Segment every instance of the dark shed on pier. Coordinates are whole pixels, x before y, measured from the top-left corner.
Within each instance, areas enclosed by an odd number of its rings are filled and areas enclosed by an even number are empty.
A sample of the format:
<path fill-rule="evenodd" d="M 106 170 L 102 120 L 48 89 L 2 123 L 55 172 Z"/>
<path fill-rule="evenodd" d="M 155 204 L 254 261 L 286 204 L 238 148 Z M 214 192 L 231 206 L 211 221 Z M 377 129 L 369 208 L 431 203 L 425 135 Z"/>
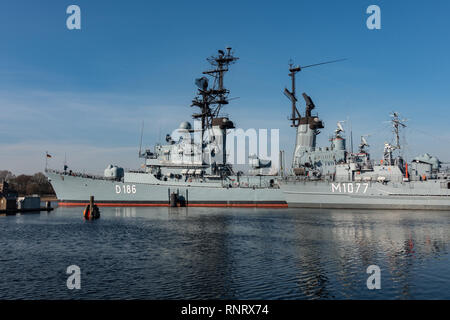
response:
<path fill-rule="evenodd" d="M 16 210 L 17 208 L 17 197 L 18 195 L 16 191 L 10 189 L 8 183 L 5 181 L 0 183 L 0 211 L 12 210 Z"/>

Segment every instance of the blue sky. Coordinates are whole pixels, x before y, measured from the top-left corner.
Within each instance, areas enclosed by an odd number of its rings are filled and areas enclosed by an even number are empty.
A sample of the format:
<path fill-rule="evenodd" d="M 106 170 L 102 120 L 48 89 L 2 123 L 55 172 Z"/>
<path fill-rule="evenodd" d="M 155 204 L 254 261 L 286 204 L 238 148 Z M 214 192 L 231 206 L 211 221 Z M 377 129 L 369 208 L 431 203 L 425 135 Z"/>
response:
<path fill-rule="evenodd" d="M 146 124 L 144 142 L 151 146 L 191 115 L 190 101 L 195 94 L 194 80 L 208 67 L 205 58 L 226 46 L 232 46 L 240 59 L 226 76 L 226 84 L 236 98 L 225 110 L 240 128 L 280 128 L 281 148 L 291 153 L 295 134 L 288 121 L 289 102 L 281 92 L 289 83 L 287 64 L 290 58 L 300 65 L 347 57 L 347 61 L 304 70 L 299 75 L 297 85 L 299 92 L 307 92 L 315 101 L 319 115 L 326 123 L 318 143 L 325 144 L 337 121 L 351 117 L 356 144 L 361 134 L 373 134 L 369 139 L 374 159 L 381 157 L 382 143 L 392 137 L 386 122 L 389 112 L 396 110 L 409 119 L 406 133 L 406 153 L 408 157 L 428 151 L 446 161 L 450 161 L 449 103 L 450 99 L 449 24 L 450 1 L 301 1 L 138 1 L 62 0 L 46 1 L 0 0 L 0 169 L 9 169 L 16 173 L 30 173 L 43 170 L 45 162 L 43 155 L 47 149 L 53 156 L 51 166 L 60 168 L 66 154 L 71 167 L 78 170 L 99 172 L 111 162 L 129 168 L 138 167 L 137 150 L 142 119 Z M 71 3 L 81 7 L 82 30 L 66 29 L 66 9 Z M 375 3 L 381 7 L 381 30 L 369 30 L 366 26 L 366 7 Z"/>

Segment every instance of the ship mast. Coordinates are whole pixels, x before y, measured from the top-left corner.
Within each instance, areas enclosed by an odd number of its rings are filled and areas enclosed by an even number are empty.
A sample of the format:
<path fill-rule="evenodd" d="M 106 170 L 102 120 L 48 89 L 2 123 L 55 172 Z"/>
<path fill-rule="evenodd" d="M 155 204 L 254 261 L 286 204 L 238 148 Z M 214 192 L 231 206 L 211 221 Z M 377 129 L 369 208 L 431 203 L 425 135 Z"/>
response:
<path fill-rule="evenodd" d="M 393 151 L 402 149 L 401 148 L 400 141 L 400 128 L 404 128 L 406 127 L 405 123 L 406 119 L 403 119 L 403 120 L 399 118 L 399 114 L 398 112 L 394 112 L 391 114 L 391 118 L 390 123 L 392 124 L 395 141 L 395 145 L 392 145 L 388 143 L 385 143 L 384 152 L 384 161 L 391 165 L 393 164 L 393 157 L 392 155 Z"/>
<path fill-rule="evenodd" d="M 392 118 L 391 121 L 393 127 L 393 131 L 395 136 L 396 144 L 394 147 L 394 149 L 401 149 L 399 131 L 400 131 L 400 127 L 404 128 L 407 126 L 403 123 L 407 120 L 403 119 L 402 121 L 399 117 L 399 113 L 395 112 L 394 111 L 391 115 Z"/>
<path fill-rule="evenodd" d="M 296 94 L 296 81 L 295 77 L 297 73 L 306 68 L 313 67 L 325 64 L 333 63 L 343 61 L 347 59 L 337 59 L 339 60 L 334 60 L 303 66 L 294 66 L 292 61 L 289 62 L 289 74 L 288 74 L 291 78 L 291 92 L 286 88 L 284 89 L 284 93 L 289 100 L 291 100 L 292 106 L 292 111 L 291 118 L 288 120 L 292 121 L 291 127 L 298 127 L 301 119 L 301 115 L 296 106 L 297 99 Z M 308 113 L 304 116 L 309 117 L 310 115 L 310 111 L 313 110 L 307 104 L 306 113 Z M 306 99 L 305 94 L 302 95 Z M 308 100 L 307 103 L 308 104 Z"/>
<path fill-rule="evenodd" d="M 284 89 L 284 93 L 289 100 L 291 100 L 292 106 L 292 112 L 290 120 L 292 121 L 291 127 L 298 127 L 301 116 L 296 106 L 297 99 L 296 95 L 295 78 L 296 73 L 300 71 L 302 69 L 298 66 L 294 67 L 292 62 L 290 62 L 289 65 L 289 75 L 291 78 L 291 91 L 290 91 L 286 88 Z"/>
<path fill-rule="evenodd" d="M 212 126 L 212 120 L 218 116 L 223 106 L 229 103 L 228 98 L 229 91 L 224 86 L 224 75 L 228 70 L 228 66 L 236 62 L 239 58 L 232 56 L 231 47 L 227 47 L 225 53 L 223 50 L 219 50 L 217 55 L 207 58 L 207 60 L 214 68 L 210 70 L 204 71 L 203 74 L 213 79 L 213 83 L 212 87 L 209 87 L 209 82 L 207 77 L 198 78 L 195 82 L 198 88 L 197 96 L 192 101 L 192 106 L 200 107 L 200 112 L 193 114 L 193 119 L 201 119 L 201 131 L 202 151 L 203 153 L 203 146 L 204 132 Z"/>

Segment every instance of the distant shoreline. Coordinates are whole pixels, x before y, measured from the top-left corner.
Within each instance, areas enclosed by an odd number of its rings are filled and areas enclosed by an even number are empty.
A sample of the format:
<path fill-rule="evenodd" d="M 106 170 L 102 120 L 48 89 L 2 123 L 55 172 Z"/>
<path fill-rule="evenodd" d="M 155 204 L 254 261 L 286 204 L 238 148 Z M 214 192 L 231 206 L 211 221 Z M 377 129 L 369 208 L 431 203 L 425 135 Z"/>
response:
<path fill-rule="evenodd" d="M 10 192 L 15 194 L 20 197 L 32 195 L 39 195 L 43 201 L 56 201 L 56 196 L 54 191 L 52 187 L 44 173 L 40 172 L 36 173 L 32 175 L 26 175 L 22 174 L 17 176 L 8 170 L 0 170 L 0 183 L 7 182 L 7 188 Z"/>

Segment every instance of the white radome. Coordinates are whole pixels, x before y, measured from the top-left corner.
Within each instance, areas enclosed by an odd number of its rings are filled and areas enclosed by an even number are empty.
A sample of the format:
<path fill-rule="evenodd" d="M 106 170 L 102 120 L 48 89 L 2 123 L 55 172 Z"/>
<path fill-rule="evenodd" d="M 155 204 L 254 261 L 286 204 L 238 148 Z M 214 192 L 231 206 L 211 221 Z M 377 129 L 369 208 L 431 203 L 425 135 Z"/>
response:
<path fill-rule="evenodd" d="M 183 121 L 185 122 L 180 123 L 179 129 L 188 130 L 190 130 L 192 128 L 191 124 L 187 121 Z"/>

